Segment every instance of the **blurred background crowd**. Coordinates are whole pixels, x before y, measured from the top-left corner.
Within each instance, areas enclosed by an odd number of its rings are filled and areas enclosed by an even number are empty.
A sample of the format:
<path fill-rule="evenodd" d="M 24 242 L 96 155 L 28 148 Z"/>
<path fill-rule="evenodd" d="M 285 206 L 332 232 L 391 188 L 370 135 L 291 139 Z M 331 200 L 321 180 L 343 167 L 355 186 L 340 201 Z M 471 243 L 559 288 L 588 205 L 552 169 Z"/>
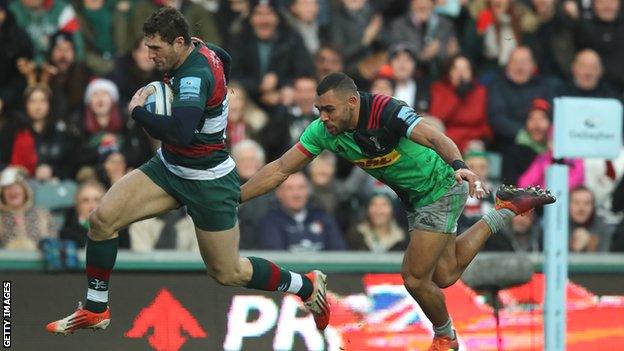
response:
<path fill-rule="evenodd" d="M 71 247 L 84 247 L 88 225 L 88 215 L 115 181 L 150 158 L 159 145 L 128 117 L 126 107 L 135 90 L 159 78 L 142 39 L 142 23 L 157 7 L 177 7 L 188 19 L 193 35 L 226 48 L 233 58 L 229 95 L 228 144 L 243 182 L 298 141 L 301 132 L 319 115 L 314 106 L 316 84 L 327 74 L 342 70 L 354 78 L 360 90 L 390 95 L 406 102 L 457 143 L 469 166 L 494 189 L 498 184 L 544 185 L 545 170 L 552 161 L 551 152 L 553 98 L 563 96 L 624 99 L 624 9 L 618 0 L 109 0 L 0 0 L 0 249 L 34 250 L 54 238 Z M 275 191 L 240 206 L 241 248 L 305 252 L 325 250 L 359 250 L 377 252 L 403 250 L 408 242 L 407 223 L 400 203 L 391 190 L 333 154 L 322 153 L 301 173 L 293 175 Z M 624 251 L 624 149 L 617 159 L 570 159 L 570 222 L 569 245 L 572 252 Z M 197 250 L 192 221 L 182 209 L 131 225 L 120 233 L 120 247 L 143 252 L 158 249 Z M 508 227 L 488 240 L 485 250 L 538 252 L 542 250 L 542 215 L 539 211 L 515 218 Z M 493 205 L 493 195 L 481 200 L 469 198 L 459 224 L 459 233 L 475 222 Z"/>

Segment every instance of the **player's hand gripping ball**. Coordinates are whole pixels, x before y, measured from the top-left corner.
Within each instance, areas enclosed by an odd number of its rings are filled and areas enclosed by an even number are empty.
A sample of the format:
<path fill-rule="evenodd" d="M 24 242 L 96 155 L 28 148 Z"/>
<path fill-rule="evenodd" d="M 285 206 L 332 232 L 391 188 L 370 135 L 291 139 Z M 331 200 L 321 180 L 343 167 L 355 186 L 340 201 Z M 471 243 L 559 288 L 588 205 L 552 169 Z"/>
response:
<path fill-rule="evenodd" d="M 129 113 L 132 113 L 133 109 L 138 106 L 144 106 L 149 112 L 161 115 L 171 116 L 171 107 L 173 100 L 173 93 L 169 85 L 159 81 L 154 81 L 139 89 L 132 98 L 128 106 Z"/>

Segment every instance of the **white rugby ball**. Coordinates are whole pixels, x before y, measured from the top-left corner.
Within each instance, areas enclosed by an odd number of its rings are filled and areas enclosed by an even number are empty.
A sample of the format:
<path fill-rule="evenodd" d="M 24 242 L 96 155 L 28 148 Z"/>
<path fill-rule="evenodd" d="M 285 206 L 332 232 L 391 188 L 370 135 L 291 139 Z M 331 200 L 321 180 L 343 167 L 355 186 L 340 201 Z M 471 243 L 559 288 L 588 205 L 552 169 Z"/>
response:
<path fill-rule="evenodd" d="M 172 90 L 170 86 L 160 81 L 155 81 L 146 85 L 144 89 L 148 89 L 149 94 L 146 100 L 145 107 L 149 112 L 161 115 L 171 116 L 171 107 L 173 99 L 173 94 Z"/>

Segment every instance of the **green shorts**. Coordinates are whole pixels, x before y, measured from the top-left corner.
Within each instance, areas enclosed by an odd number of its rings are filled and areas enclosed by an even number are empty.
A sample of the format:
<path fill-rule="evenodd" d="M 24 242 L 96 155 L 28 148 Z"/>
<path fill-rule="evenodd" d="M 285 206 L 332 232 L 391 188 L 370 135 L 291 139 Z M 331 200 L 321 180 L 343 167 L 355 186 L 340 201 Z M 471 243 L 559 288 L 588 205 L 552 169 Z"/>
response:
<path fill-rule="evenodd" d="M 169 171 L 157 155 L 138 168 L 155 183 L 182 204 L 186 206 L 189 214 L 197 228 L 207 231 L 221 231 L 233 228 L 237 221 L 237 208 L 240 195 L 240 183 L 238 174 L 235 169 L 221 178 L 210 180 L 190 180 L 182 178 Z"/>
<path fill-rule="evenodd" d="M 468 195 L 468 182 L 465 181 L 461 184 L 455 183 L 441 198 L 430 204 L 417 208 L 412 211 L 407 210 L 408 226 L 410 232 L 415 229 L 427 231 L 452 234 L 456 232 L 457 228 L 457 220 L 463 211 Z"/>

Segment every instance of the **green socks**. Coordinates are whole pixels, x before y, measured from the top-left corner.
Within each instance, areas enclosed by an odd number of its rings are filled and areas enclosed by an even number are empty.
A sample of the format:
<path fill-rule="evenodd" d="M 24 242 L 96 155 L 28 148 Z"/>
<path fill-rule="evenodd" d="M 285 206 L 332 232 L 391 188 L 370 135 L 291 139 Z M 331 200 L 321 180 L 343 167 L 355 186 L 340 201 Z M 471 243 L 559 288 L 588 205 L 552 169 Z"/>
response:
<path fill-rule="evenodd" d="M 267 260 L 256 257 L 248 257 L 253 267 L 253 271 L 251 279 L 247 285 L 246 288 L 268 291 L 278 291 L 287 292 L 298 295 L 305 301 L 310 297 L 313 291 L 313 286 L 311 281 L 307 276 L 285 270 Z"/>
<path fill-rule="evenodd" d="M 115 263 L 118 247 L 118 238 L 100 241 L 95 241 L 88 238 L 86 252 L 86 269 L 88 280 L 88 288 L 87 297 L 85 305 L 85 309 L 97 313 L 104 312 L 108 304 L 108 285 L 110 274 Z"/>

